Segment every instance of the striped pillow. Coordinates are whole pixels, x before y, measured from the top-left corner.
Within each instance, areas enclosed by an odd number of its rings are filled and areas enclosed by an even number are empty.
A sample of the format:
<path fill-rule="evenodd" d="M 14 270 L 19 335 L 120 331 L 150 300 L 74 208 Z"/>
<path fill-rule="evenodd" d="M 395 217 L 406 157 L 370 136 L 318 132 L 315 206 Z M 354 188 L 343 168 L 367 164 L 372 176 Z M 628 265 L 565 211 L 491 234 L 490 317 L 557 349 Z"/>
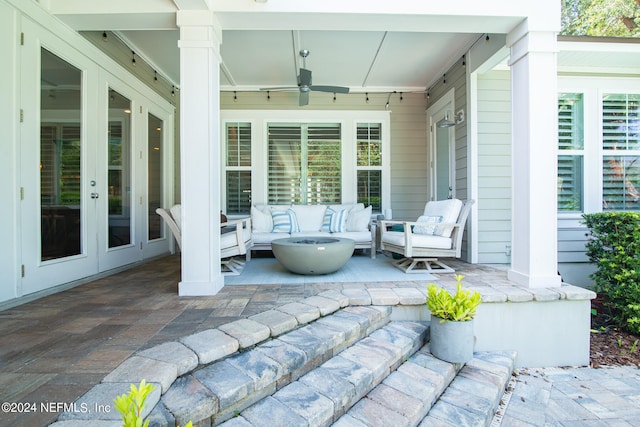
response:
<path fill-rule="evenodd" d="M 272 210 L 273 232 L 278 233 L 294 233 L 300 231 L 298 222 L 297 217 L 294 211 L 290 208 L 285 211 L 279 210 Z"/>
<path fill-rule="evenodd" d="M 335 211 L 332 215 L 330 220 L 329 231 L 333 233 L 338 232 L 346 232 L 346 223 L 348 215 L 348 210 L 344 209 L 342 210 Z"/>
<path fill-rule="evenodd" d="M 333 215 L 336 211 L 332 208 L 328 207 L 325 212 L 324 214 L 323 221 L 321 229 L 322 232 L 330 232 L 330 229 L 331 219 Z"/>

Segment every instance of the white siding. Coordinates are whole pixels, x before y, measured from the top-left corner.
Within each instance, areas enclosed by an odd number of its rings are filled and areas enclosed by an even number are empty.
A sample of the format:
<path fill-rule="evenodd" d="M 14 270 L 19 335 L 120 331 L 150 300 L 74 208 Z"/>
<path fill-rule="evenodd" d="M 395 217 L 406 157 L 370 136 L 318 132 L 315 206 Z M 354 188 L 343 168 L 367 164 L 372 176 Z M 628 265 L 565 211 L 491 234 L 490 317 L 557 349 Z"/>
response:
<path fill-rule="evenodd" d="M 478 186 L 479 190 L 478 205 L 478 263 L 510 263 L 507 247 L 511 245 L 511 116 L 510 71 L 491 71 L 478 76 Z"/>

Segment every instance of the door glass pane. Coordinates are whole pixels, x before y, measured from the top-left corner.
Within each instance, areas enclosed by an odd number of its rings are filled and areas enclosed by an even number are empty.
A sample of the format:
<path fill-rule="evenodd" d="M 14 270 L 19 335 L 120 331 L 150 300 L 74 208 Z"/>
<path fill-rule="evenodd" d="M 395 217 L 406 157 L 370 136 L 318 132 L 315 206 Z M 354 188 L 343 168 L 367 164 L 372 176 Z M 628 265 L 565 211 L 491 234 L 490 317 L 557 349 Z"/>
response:
<path fill-rule="evenodd" d="M 163 175 L 162 164 L 163 140 L 163 121 L 149 113 L 148 122 L 148 239 L 151 240 L 161 238 L 163 229 L 160 216 L 155 213 L 156 209 L 162 206 L 162 179 Z"/>
<path fill-rule="evenodd" d="M 41 261 L 81 254 L 81 244 L 82 217 L 81 212 L 81 158 L 82 154 L 81 137 L 82 130 L 81 115 L 82 94 L 81 90 L 82 72 L 45 49 L 41 49 L 41 59 L 40 166 L 41 226 Z"/>
<path fill-rule="evenodd" d="M 249 214 L 251 207 L 251 171 L 227 171 L 226 175 L 227 189 L 227 199 L 226 212 L 229 214 Z"/>
<path fill-rule="evenodd" d="M 341 192 L 341 128 L 339 124 L 281 124 L 269 124 L 268 129 L 268 199 L 270 204 L 320 204 L 339 203 L 342 197 Z"/>
<path fill-rule="evenodd" d="M 381 200 L 382 178 L 382 171 L 378 170 L 361 170 L 357 172 L 357 202 L 372 206 L 372 212 L 381 212 L 382 210 Z"/>
<path fill-rule="evenodd" d="M 108 140 L 108 207 L 109 229 L 109 248 L 131 244 L 131 161 L 130 157 L 131 101 L 111 88 L 109 92 Z"/>
<path fill-rule="evenodd" d="M 436 134 L 436 200 L 444 200 L 452 197 L 452 187 L 450 181 L 450 155 L 449 136 L 450 128 L 443 128 L 437 127 Z"/>
<path fill-rule="evenodd" d="M 300 126 L 293 125 L 289 126 L 284 125 L 280 126 L 269 126 L 268 147 L 268 200 L 269 204 L 289 204 L 302 202 L 301 179 L 302 181 L 301 158 L 302 138 Z"/>

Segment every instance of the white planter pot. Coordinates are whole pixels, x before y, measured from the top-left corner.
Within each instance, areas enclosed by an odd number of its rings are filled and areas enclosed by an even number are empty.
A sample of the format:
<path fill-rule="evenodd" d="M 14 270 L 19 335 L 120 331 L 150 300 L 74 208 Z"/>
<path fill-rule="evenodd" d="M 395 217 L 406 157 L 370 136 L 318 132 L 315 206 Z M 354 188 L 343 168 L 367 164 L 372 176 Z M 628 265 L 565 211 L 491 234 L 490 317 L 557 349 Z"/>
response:
<path fill-rule="evenodd" d="M 473 320 L 462 322 L 451 321 L 441 322 L 442 319 L 432 315 L 430 325 L 430 351 L 436 357 L 442 360 L 452 363 L 465 363 L 472 359 L 475 341 Z"/>

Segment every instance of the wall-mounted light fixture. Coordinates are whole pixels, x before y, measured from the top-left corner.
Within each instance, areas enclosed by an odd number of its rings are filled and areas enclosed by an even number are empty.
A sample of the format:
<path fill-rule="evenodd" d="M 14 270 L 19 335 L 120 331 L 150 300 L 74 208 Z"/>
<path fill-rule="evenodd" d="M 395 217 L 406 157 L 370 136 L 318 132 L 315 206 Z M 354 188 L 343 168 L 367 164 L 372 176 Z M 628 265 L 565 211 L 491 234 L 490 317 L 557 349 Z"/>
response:
<path fill-rule="evenodd" d="M 449 111 L 446 112 L 444 118 L 437 123 L 437 128 L 447 128 L 452 127 L 464 122 L 464 110 L 461 109 L 456 112 L 454 117 L 452 118 L 449 117 Z"/>

